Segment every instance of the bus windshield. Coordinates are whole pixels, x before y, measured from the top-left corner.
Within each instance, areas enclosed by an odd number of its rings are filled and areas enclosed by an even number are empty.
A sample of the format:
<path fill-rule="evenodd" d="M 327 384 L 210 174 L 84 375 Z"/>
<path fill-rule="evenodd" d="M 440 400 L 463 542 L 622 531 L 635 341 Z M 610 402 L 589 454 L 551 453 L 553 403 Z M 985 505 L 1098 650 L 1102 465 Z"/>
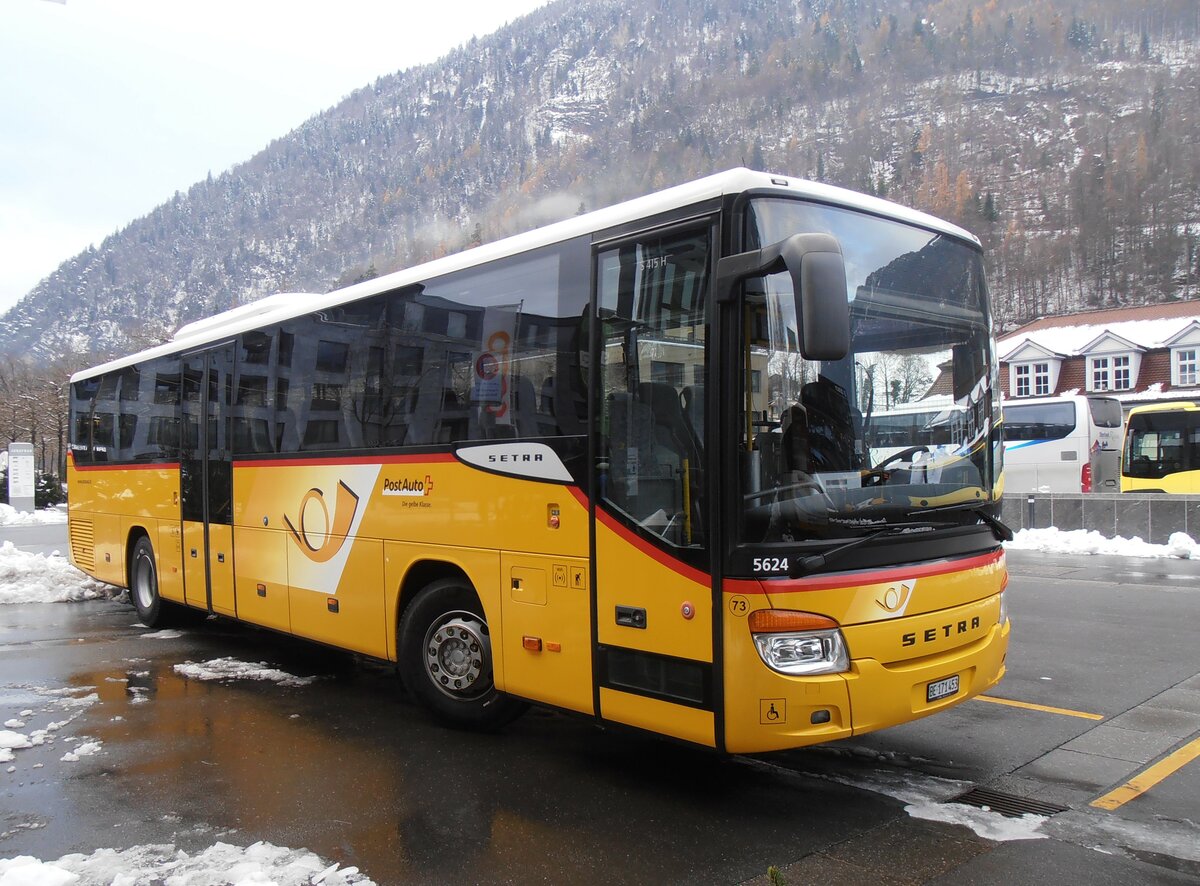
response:
<path fill-rule="evenodd" d="M 1133 478 L 1158 480 L 1183 471 L 1200 470 L 1200 411 L 1188 410 L 1166 410 L 1131 414 L 1127 429 L 1124 451 L 1123 474 Z"/>
<path fill-rule="evenodd" d="M 961 505 L 962 521 L 955 521 L 951 507 L 937 521 L 976 523 L 973 507 L 996 504 L 1000 461 L 998 388 L 981 254 L 969 244 L 938 233 L 844 209 L 783 199 L 761 199 L 749 205 L 747 234 L 751 247 L 771 244 L 797 232 L 828 232 L 840 241 L 846 267 L 851 339 L 849 353 L 839 361 L 811 361 L 803 358 L 790 276 L 780 273 L 747 284 L 742 373 L 741 429 L 742 540 L 751 544 L 841 538 L 906 523 L 929 523 L 928 509 Z"/>

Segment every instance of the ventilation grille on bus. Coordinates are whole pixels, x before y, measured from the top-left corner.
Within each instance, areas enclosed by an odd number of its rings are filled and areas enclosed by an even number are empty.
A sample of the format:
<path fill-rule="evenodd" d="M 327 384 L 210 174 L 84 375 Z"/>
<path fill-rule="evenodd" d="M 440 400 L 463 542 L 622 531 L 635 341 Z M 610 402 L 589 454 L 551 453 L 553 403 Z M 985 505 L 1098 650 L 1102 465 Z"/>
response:
<path fill-rule="evenodd" d="M 72 556 L 77 566 L 88 571 L 94 570 L 95 562 L 95 541 L 94 524 L 90 521 L 72 520 L 70 524 L 70 541 Z"/>
<path fill-rule="evenodd" d="M 1018 796 L 991 789 L 978 787 L 945 802 L 958 803 L 988 809 L 1004 816 L 1016 818 L 1026 814 L 1033 814 L 1049 817 L 1065 811 L 1068 807 Z"/>

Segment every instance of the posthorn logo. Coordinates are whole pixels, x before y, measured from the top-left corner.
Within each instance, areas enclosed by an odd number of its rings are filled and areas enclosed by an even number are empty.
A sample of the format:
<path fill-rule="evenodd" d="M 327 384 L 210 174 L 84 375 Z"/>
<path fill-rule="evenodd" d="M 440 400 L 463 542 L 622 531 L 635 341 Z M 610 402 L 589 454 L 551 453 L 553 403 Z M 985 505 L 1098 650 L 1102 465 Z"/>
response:
<path fill-rule="evenodd" d="M 888 587 L 880 597 L 876 599 L 876 603 L 887 612 L 893 615 L 903 615 L 910 600 L 916 584 L 915 580 L 896 583 Z"/>
<path fill-rule="evenodd" d="M 316 563 L 324 563 L 336 556 L 345 543 L 359 505 L 359 496 L 343 482 L 339 480 L 333 514 L 331 515 L 322 490 L 316 487 L 309 489 L 302 497 L 295 522 L 285 513 L 284 519 L 293 541 L 306 557 Z"/>

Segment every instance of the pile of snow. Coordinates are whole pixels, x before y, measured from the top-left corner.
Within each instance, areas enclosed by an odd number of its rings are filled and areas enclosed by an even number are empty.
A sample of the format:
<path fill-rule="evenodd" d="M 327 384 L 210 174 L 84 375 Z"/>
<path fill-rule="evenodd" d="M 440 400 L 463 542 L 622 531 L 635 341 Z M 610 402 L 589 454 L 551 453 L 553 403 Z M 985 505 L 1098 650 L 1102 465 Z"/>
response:
<path fill-rule="evenodd" d="M 315 681 L 317 677 L 299 677 L 278 669 L 270 668 L 266 662 L 250 663 L 231 658 L 217 658 L 202 663 L 186 662 L 174 666 L 174 671 L 188 678 L 209 681 L 241 679 L 275 682 L 283 686 L 306 686 Z"/>
<path fill-rule="evenodd" d="M 27 735 L 6 729 L 0 731 L 0 763 L 11 762 L 14 758 L 14 750 L 29 748 L 33 746 Z"/>
<path fill-rule="evenodd" d="M 48 555 L 23 551 L 14 546 L 11 541 L 5 541 L 0 547 L 0 604 L 67 602 L 111 597 L 121 591 L 87 576 L 70 564 L 66 558 L 57 553 Z"/>
<path fill-rule="evenodd" d="M 1076 555 L 1111 555 L 1144 558 L 1165 558 L 1200 559 L 1200 545 L 1184 532 L 1172 533 L 1166 545 L 1145 543 L 1140 537 L 1129 538 L 1108 538 L 1095 531 L 1085 530 L 1062 530 L 1055 528 L 1039 529 L 1023 529 L 1015 533 L 1013 541 L 1005 543 L 1005 547 L 1011 550 L 1029 550 L 1047 553 L 1058 553 Z"/>
<path fill-rule="evenodd" d="M 95 740 L 89 740 L 81 743 L 73 750 L 68 752 L 61 758 L 60 762 L 78 762 L 81 757 L 92 756 L 100 752 L 102 748 L 102 742 Z"/>
<path fill-rule="evenodd" d="M 194 856 L 171 845 L 139 846 L 124 850 L 100 849 L 89 855 L 71 854 L 52 862 L 44 862 L 30 856 L 19 856 L 8 860 L 0 859 L 0 886 L 108 886 L 139 883 L 206 884 L 273 884 L 279 886 L 375 886 L 374 882 L 353 867 L 342 868 L 336 863 L 331 865 L 306 850 L 293 850 L 261 841 L 245 848 L 219 842 Z"/>
<path fill-rule="evenodd" d="M 61 524 L 67 522 L 67 516 L 64 511 L 53 508 L 44 509 L 39 511 L 29 512 L 18 511 L 9 504 L 0 503 L 0 525 L 28 525 Z"/>
<path fill-rule="evenodd" d="M 171 629 L 160 630 L 141 634 L 141 639 L 151 639 L 162 640 L 179 639 L 184 635 L 179 631 Z M 141 625 L 135 625 L 135 627 L 141 627 Z"/>
<path fill-rule="evenodd" d="M 92 706 L 101 702 L 94 686 L 83 686 L 52 689 L 47 687 L 18 686 L 13 688 L 29 690 L 47 700 L 47 705 L 39 711 L 30 708 L 19 711 L 18 716 L 7 719 L 0 733 L 0 763 L 9 763 L 15 759 L 15 751 L 55 744 L 64 728 L 80 717 Z M 69 737 L 66 742 L 84 741 L 71 753 L 75 755 L 73 759 L 62 758 L 68 762 L 76 762 L 80 757 L 95 754 L 101 750 L 101 744 L 95 741 Z M 53 717 L 67 713 L 66 719 L 48 722 L 43 728 L 35 728 L 26 732 L 27 725 L 38 715 L 48 713 Z M 8 885 L 0 876 L 0 886 Z"/>

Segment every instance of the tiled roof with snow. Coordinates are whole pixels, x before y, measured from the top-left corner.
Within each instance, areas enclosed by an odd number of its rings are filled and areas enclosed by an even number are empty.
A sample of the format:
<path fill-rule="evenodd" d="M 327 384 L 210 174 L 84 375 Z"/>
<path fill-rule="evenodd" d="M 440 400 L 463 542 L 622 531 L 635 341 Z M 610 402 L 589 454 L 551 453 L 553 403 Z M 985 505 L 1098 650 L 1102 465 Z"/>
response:
<path fill-rule="evenodd" d="M 1106 332 L 1110 332 L 1146 349 L 1160 348 L 1170 339 L 1193 322 L 1200 322 L 1200 301 L 1193 300 L 1163 304 L 1104 310 L 1054 317 L 1040 318 L 1000 338 L 998 344 L 999 359 L 1004 360 L 1027 341 L 1032 341 L 1046 349 L 1062 355 L 1076 355 Z"/>

